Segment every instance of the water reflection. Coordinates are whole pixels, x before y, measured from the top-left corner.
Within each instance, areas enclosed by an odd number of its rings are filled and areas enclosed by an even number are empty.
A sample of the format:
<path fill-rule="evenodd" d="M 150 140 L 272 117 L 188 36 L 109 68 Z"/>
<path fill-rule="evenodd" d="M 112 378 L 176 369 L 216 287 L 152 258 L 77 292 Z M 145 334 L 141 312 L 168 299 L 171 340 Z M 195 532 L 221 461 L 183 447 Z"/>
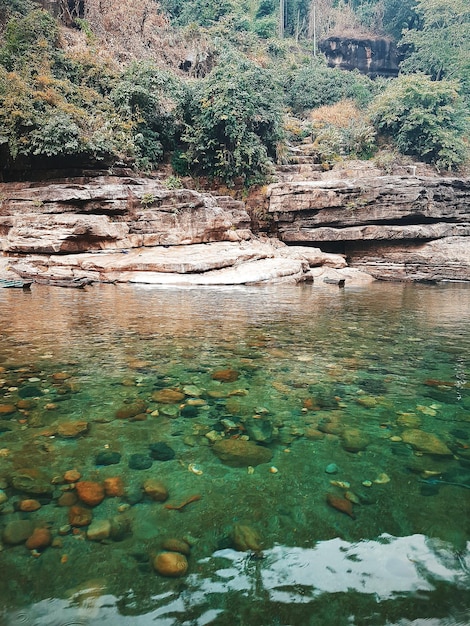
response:
<path fill-rule="evenodd" d="M 30 624 L 37 626 L 146 624 L 154 623 L 175 626 L 182 624 L 215 624 L 222 613 L 226 594 L 238 595 L 241 603 L 248 597 L 252 603 L 310 604 L 323 595 L 355 593 L 372 596 L 376 604 L 408 594 L 415 596 L 435 591 L 441 581 L 445 581 L 464 593 L 470 587 L 470 542 L 463 552 L 457 553 L 445 542 L 427 539 L 423 534 L 401 537 L 383 535 L 374 541 L 370 540 L 351 543 L 338 538 L 318 543 L 313 549 L 306 549 L 278 545 L 265 552 L 263 559 L 253 560 L 245 554 L 228 549 L 220 550 L 204 561 L 205 570 L 213 573 L 209 575 L 192 574 L 188 577 L 181 593 L 166 593 L 153 596 L 152 603 L 160 606 L 143 615 L 123 616 L 120 611 L 121 601 L 117 598 L 103 593 L 103 589 L 96 583 L 82 589 L 67 600 L 44 600 L 22 611 L 7 614 L 7 622 Z M 458 621 L 427 619 L 419 621 L 400 620 L 397 624 L 458 624 Z M 349 615 L 347 624 L 363 624 L 366 616 Z M 186 621 L 189 606 L 193 612 L 197 608 L 197 618 Z M 131 611 L 133 602 L 131 597 L 126 600 L 126 613 Z"/>

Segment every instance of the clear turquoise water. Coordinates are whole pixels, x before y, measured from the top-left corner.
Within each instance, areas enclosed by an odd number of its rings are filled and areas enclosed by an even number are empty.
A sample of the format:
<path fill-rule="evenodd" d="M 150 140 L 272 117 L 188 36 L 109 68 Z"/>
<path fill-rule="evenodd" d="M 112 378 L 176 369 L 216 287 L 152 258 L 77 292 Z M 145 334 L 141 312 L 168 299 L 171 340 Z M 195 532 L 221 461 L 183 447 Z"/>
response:
<path fill-rule="evenodd" d="M 137 286 L 96 286 L 83 291 L 34 286 L 30 293 L 0 289 L 0 405 L 14 405 L 17 410 L 0 418 L 0 484 L 7 498 L 0 513 L 0 529 L 20 518 L 50 528 L 56 543 L 34 557 L 24 545 L 4 545 L 0 555 L 0 623 L 8 625 L 154 624 L 163 625 L 386 625 L 469 626 L 470 610 L 470 287 L 461 284 L 427 285 L 378 284 L 363 290 L 322 286 L 215 289 L 166 289 Z M 120 476 L 126 488 L 123 497 L 108 497 L 93 509 L 94 520 L 124 517 L 131 530 L 119 540 L 89 541 L 84 530 L 59 534 L 68 521 L 68 507 L 58 505 L 64 471 L 77 468 L 85 481 Z M 257 439 L 270 435 L 261 445 L 272 451 L 271 461 L 252 468 L 227 466 L 214 454 L 210 437 L 244 437 L 248 431 Z M 152 560 L 167 537 L 190 541 L 189 572 L 181 578 L 166 578 L 153 571 Z M 169 490 L 169 503 L 178 505 L 196 493 L 201 497 L 178 512 L 142 496 L 142 483 L 149 477 L 158 478 Z M 154 460 L 149 470 L 129 469 L 130 455 L 147 452 L 151 442 L 166 442 L 176 453 L 171 461 Z M 409 428 L 433 436 L 450 451 L 445 457 L 423 452 L 402 440 Z M 34 471 L 53 489 L 48 496 L 36 496 L 11 485 L 25 470 Z M 232 537 L 236 525 L 246 526 L 258 535 L 259 551 L 236 551 Z M 89 433 L 76 438 L 61 438 L 57 426 L 75 420 L 89 422 Z M 348 490 L 359 503 L 352 504 L 354 519 L 326 503 L 327 493 L 342 499 Z M 168 406 L 156 401 L 155 392 L 165 388 L 184 390 L 184 399 Z M 135 419 L 117 419 L 116 412 L 138 400 L 145 403 L 145 414 Z M 122 455 L 118 465 L 95 465 L 97 453 L 114 450 Z M 37 497 L 43 506 L 30 514 L 17 510 L 21 499 Z M 214 372 L 227 369 L 237 372 L 237 380 L 223 383 L 212 378 Z M 359 436 L 361 450 L 348 452 L 345 434 Z M 261 424 L 264 435 L 249 429 Z M 197 396 L 200 406 L 187 411 Z M 337 469 L 333 475 L 325 470 L 333 463 Z"/>

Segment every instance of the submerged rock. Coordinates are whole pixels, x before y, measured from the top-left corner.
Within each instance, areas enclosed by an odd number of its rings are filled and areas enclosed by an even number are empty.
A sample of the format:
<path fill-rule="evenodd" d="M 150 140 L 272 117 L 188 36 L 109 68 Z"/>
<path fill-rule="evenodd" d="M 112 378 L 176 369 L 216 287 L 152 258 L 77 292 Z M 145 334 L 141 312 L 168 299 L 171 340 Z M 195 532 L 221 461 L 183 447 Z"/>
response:
<path fill-rule="evenodd" d="M 402 438 L 404 443 L 411 445 L 414 449 L 427 454 L 442 456 L 452 456 L 451 450 L 437 436 L 418 429 L 408 429 L 402 432 Z"/>
<path fill-rule="evenodd" d="M 19 510 L 25 512 L 32 512 L 36 511 L 41 508 L 41 505 L 39 501 L 35 499 L 26 499 L 19 502 Z"/>
<path fill-rule="evenodd" d="M 40 550 L 45 548 L 49 546 L 52 542 L 52 536 L 51 531 L 47 528 L 35 528 L 32 534 L 27 540 L 25 544 L 26 548 L 30 550 Z"/>
<path fill-rule="evenodd" d="M 128 419 L 136 417 L 138 415 L 145 413 L 147 408 L 147 404 L 143 399 L 138 399 L 124 405 L 119 409 L 117 410 L 115 415 L 117 419 Z"/>
<path fill-rule="evenodd" d="M 93 515 L 91 510 L 86 508 L 79 505 L 74 505 L 69 508 L 68 515 L 68 520 L 70 525 L 76 527 L 81 527 L 89 525 L 91 523 Z"/>
<path fill-rule="evenodd" d="M 12 485 L 16 490 L 30 494 L 39 495 L 51 494 L 53 491 L 53 486 L 48 476 L 39 470 L 32 468 L 24 468 L 16 471 L 14 475 L 11 478 Z"/>
<path fill-rule="evenodd" d="M 163 550 L 174 552 L 177 552 L 186 556 L 190 555 L 191 548 L 189 544 L 185 540 L 173 538 L 168 538 L 162 542 L 162 546 Z"/>
<path fill-rule="evenodd" d="M 244 421 L 244 426 L 249 437 L 253 440 L 259 442 L 263 442 L 268 443 L 272 441 L 273 435 L 273 426 L 270 420 L 262 418 L 256 417 L 257 418 L 249 418 Z"/>
<path fill-rule="evenodd" d="M 33 531 L 33 523 L 28 520 L 13 520 L 15 521 L 8 522 L 4 529 L 2 537 L 4 544 L 17 545 L 23 543 L 30 537 Z"/>
<path fill-rule="evenodd" d="M 76 484 L 76 488 L 77 494 L 80 500 L 85 504 L 92 507 L 96 506 L 102 502 L 105 496 L 104 486 L 100 483 L 92 481 L 81 481 Z"/>
<path fill-rule="evenodd" d="M 162 404 L 176 404 L 182 402 L 185 398 L 185 394 L 181 391 L 169 388 L 166 388 L 153 392 L 152 397 L 153 400 Z"/>
<path fill-rule="evenodd" d="M 121 459 L 121 454 L 118 452 L 107 450 L 105 450 L 98 453 L 95 458 L 95 464 L 98 465 L 108 466 L 109 465 L 118 464 Z"/>
<path fill-rule="evenodd" d="M 169 551 L 158 554 L 154 559 L 153 564 L 154 568 L 160 575 L 171 577 L 176 577 L 183 576 L 188 571 L 188 562 L 185 556 L 178 552 Z"/>
<path fill-rule="evenodd" d="M 16 412 L 17 409 L 15 404 L 9 403 L 7 404 L 0 404 L 0 418 L 9 419 L 12 414 Z"/>
<path fill-rule="evenodd" d="M 87 539 L 94 541 L 101 541 L 109 538 L 111 531 L 111 524 L 109 520 L 105 519 L 106 520 L 94 520 L 88 528 L 86 533 Z"/>
<path fill-rule="evenodd" d="M 366 434 L 358 429 L 348 427 L 343 429 L 341 436 L 341 440 L 343 449 L 349 452 L 357 452 L 361 451 L 365 449 L 369 443 L 369 439 Z"/>
<path fill-rule="evenodd" d="M 124 488 L 124 483 L 121 477 L 117 476 L 109 477 L 103 480 L 103 485 L 106 496 L 111 497 L 119 497 L 123 496 L 125 491 Z"/>
<path fill-rule="evenodd" d="M 79 436 L 87 433 L 89 429 L 89 423 L 85 421 L 81 420 L 72 421 L 59 424 L 57 428 L 57 434 L 62 437 L 67 438 L 75 438 Z"/>
<path fill-rule="evenodd" d="M 166 461 L 173 459 L 175 456 L 175 451 L 170 446 L 163 442 L 157 442 L 149 445 L 150 452 L 150 456 L 155 460 Z"/>
<path fill-rule="evenodd" d="M 251 441 L 247 441 L 239 439 L 224 439 L 213 443 L 212 450 L 223 463 L 233 467 L 238 467 L 255 466 L 264 463 L 270 462 L 272 455 L 271 449 L 258 445 Z"/>
<path fill-rule="evenodd" d="M 220 382 L 233 382 L 237 380 L 239 376 L 239 374 L 236 370 L 229 368 L 221 370 L 218 370 L 212 373 L 211 378 Z"/>
<path fill-rule="evenodd" d="M 159 501 L 166 501 L 169 495 L 166 486 L 160 481 L 154 478 L 150 478 L 144 482 L 143 486 L 143 490 L 145 494 L 149 496 L 152 500 Z"/>
<path fill-rule="evenodd" d="M 327 494 L 326 499 L 328 504 L 333 508 L 347 515 L 353 519 L 355 519 L 355 515 L 354 515 L 352 502 L 348 499 L 331 494 Z"/>
<path fill-rule="evenodd" d="M 261 554 L 261 539 L 258 531 L 249 525 L 243 524 L 235 524 L 231 532 L 230 537 L 231 540 L 235 549 L 239 551 L 251 551 L 257 554 Z"/>

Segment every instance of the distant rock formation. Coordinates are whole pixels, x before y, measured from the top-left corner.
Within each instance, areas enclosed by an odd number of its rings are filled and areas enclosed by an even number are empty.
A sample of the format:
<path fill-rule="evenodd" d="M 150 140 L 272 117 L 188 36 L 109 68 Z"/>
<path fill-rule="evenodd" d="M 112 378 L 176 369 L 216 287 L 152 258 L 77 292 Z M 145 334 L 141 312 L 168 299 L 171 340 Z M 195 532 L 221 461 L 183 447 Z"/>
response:
<path fill-rule="evenodd" d="M 326 57 L 329 66 L 346 70 L 352 70 L 356 69 L 372 78 L 379 76 L 388 77 L 397 77 L 401 58 L 393 41 L 387 38 L 376 37 L 372 38 L 345 38 L 334 36 L 320 42 L 320 49 Z"/>

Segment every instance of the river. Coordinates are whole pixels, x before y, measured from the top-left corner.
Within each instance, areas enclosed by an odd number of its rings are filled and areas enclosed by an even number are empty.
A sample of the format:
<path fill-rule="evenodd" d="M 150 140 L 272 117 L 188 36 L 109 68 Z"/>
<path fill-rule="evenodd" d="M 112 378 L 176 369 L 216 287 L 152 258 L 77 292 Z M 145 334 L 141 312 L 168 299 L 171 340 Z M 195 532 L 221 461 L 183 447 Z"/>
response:
<path fill-rule="evenodd" d="M 42 626 L 89 625 L 351 626 L 467 626 L 470 622 L 470 286 L 463 284 L 420 285 L 376 283 L 364 289 L 325 285 L 181 289 L 140 286 L 98 285 L 79 290 L 33 285 L 31 291 L 0 288 L 0 528 L 4 539 L 0 556 L 0 623 Z M 121 530 L 93 540 L 88 527 L 70 524 L 70 508 L 77 503 L 75 483 L 63 476 L 72 469 L 81 480 L 104 484 L 105 479 L 118 478 L 123 489 L 116 496 L 109 491 L 99 505 L 86 507 L 95 522 L 108 522 Z M 155 571 L 154 562 L 170 538 L 183 543 L 189 568 L 183 576 L 169 577 Z M 11 536 L 24 521 L 49 531 L 51 545 L 30 550 Z M 264 460 L 223 461 L 215 451 L 221 439 L 231 446 L 250 444 L 267 456 Z M 167 489 L 167 500 L 155 500 L 143 484 L 155 479 Z M 35 511 L 22 510 L 26 499 L 41 504 Z M 169 452 L 166 460 L 156 450 Z"/>

